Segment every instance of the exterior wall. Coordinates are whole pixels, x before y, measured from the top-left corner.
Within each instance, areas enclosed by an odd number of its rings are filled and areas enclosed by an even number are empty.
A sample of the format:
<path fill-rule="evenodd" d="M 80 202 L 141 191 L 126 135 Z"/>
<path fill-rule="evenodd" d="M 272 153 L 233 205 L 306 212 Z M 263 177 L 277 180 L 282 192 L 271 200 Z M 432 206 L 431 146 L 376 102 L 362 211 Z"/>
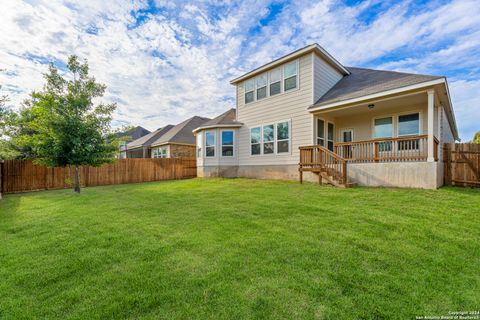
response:
<path fill-rule="evenodd" d="M 216 129 L 202 130 L 196 134 L 197 142 L 197 147 L 200 140 L 201 142 L 201 156 L 197 155 L 197 167 L 201 167 L 203 166 L 207 167 L 218 166 L 238 166 L 239 141 L 238 136 L 238 129 L 234 128 L 214 128 Z M 227 157 L 221 156 L 221 132 L 224 130 L 234 131 L 234 153 L 233 157 Z M 207 131 L 214 132 L 216 137 L 215 146 L 215 157 L 205 157 L 205 134 Z"/>
<path fill-rule="evenodd" d="M 137 148 L 139 149 L 127 150 L 126 155 L 127 153 L 127 158 L 144 158 L 144 153 L 143 148 Z M 150 158 L 150 150 L 147 150 L 146 154 L 146 158 Z"/>
<path fill-rule="evenodd" d="M 312 104 L 314 96 L 313 91 L 313 75 L 314 65 L 313 60 L 314 55 L 310 54 L 306 54 L 298 59 L 299 63 L 299 75 L 298 88 L 289 92 L 283 93 L 273 97 L 268 97 L 260 101 L 257 101 L 244 105 L 244 83 L 240 83 L 237 87 L 237 120 L 245 124 L 239 130 L 239 164 L 244 165 L 282 165 L 298 164 L 299 154 L 298 146 L 308 145 L 313 143 L 313 116 L 306 110 Z M 285 154 L 258 155 L 252 156 L 250 153 L 250 128 L 264 124 L 270 124 L 286 120 L 290 121 L 290 152 Z M 318 86 L 317 94 L 325 93 L 334 84 L 330 79 Z M 321 66 L 327 70 L 329 66 L 325 64 L 327 66 Z M 323 63 L 317 63 L 320 67 Z"/>
<path fill-rule="evenodd" d="M 170 144 L 169 146 L 169 150 L 168 157 L 171 158 L 194 158 L 195 156 L 196 151 L 196 147 L 191 145 L 184 145 Z"/>
<path fill-rule="evenodd" d="M 377 117 L 388 116 L 398 116 L 399 114 L 403 114 L 411 112 L 420 112 L 420 134 L 427 134 L 427 104 L 421 104 L 419 105 L 408 105 L 386 109 L 376 108 L 372 110 L 367 110 L 363 113 L 353 114 L 350 116 L 346 116 L 335 118 L 333 120 L 336 126 L 335 135 L 335 141 L 340 143 L 342 138 L 341 131 L 345 129 L 354 129 L 354 135 L 353 140 L 356 141 L 374 139 L 373 134 L 373 119 Z M 393 125 L 394 137 L 397 137 L 397 123 L 394 118 Z"/>
<path fill-rule="evenodd" d="M 208 178 L 222 177 L 227 178 L 234 178 L 238 177 L 238 166 L 200 166 L 202 167 L 197 167 L 197 177 Z"/>
<path fill-rule="evenodd" d="M 427 189 L 435 189 L 439 187 L 443 184 L 443 172 L 442 168 L 443 164 L 440 162 L 407 162 L 403 163 L 369 163 L 347 164 L 347 172 L 349 180 L 354 182 L 361 186 L 380 187 L 378 186 L 387 187 L 418 188 Z"/>
<path fill-rule="evenodd" d="M 342 79 L 343 75 L 322 59 L 315 54 L 311 54 L 313 55 L 314 81 L 313 104 L 315 102 L 336 84 L 340 80 Z"/>

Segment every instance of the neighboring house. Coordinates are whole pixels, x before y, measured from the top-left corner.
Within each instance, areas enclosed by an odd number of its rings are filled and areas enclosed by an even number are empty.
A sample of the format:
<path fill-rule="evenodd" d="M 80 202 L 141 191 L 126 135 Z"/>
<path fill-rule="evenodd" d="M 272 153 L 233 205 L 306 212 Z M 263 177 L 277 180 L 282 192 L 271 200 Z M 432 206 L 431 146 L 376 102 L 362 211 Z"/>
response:
<path fill-rule="evenodd" d="M 125 152 L 127 158 L 151 158 L 150 149 L 151 142 L 155 141 L 175 126 L 172 125 L 168 125 L 158 129 L 140 138 L 130 142 L 126 146 Z"/>
<path fill-rule="evenodd" d="M 124 137 L 128 138 L 128 141 L 127 140 L 124 141 L 120 143 L 120 148 L 118 157 L 121 158 L 125 158 L 127 157 L 126 152 L 126 147 L 129 140 L 130 141 L 132 141 L 140 138 L 150 133 L 150 131 L 140 126 L 136 127 L 124 132 L 120 132 L 115 135 L 114 138 L 118 138 L 119 140 L 123 140 L 120 138 Z"/>
<path fill-rule="evenodd" d="M 195 137 L 192 131 L 211 119 L 195 116 L 175 125 L 168 125 L 127 144 L 126 149 L 127 158 L 194 158 L 196 146 Z"/>
<path fill-rule="evenodd" d="M 188 119 L 170 129 L 166 133 L 159 136 L 149 142 L 150 153 L 152 158 L 195 158 L 196 143 L 195 138 L 192 132 L 195 129 L 211 119 L 195 116 Z"/>
<path fill-rule="evenodd" d="M 198 175 L 202 177 L 220 176 L 289 179 L 304 179 L 330 183 L 343 186 L 353 182 L 359 185 L 435 188 L 443 184 L 442 146 L 446 142 L 452 142 L 459 139 L 446 77 L 411 74 L 349 67 L 345 67 L 317 44 L 313 44 L 266 64 L 231 81 L 236 88 L 236 115 L 232 110 L 196 129 Z"/>

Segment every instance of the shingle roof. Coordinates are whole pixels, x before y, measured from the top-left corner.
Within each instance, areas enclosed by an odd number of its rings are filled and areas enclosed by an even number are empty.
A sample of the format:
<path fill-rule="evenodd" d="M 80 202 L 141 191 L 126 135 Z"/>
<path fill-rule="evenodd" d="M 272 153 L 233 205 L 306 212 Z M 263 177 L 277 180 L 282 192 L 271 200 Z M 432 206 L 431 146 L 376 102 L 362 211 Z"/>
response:
<path fill-rule="evenodd" d="M 154 141 L 162 136 L 175 126 L 172 125 L 168 125 L 166 126 L 158 129 L 146 135 L 127 144 L 127 149 L 131 149 L 150 145 L 152 141 Z"/>
<path fill-rule="evenodd" d="M 232 108 L 227 111 L 209 121 L 205 122 L 202 126 L 203 127 L 208 127 L 224 125 L 243 125 L 241 124 L 243 123 L 236 121 L 236 108 Z"/>
<path fill-rule="evenodd" d="M 140 138 L 150 133 L 150 131 L 140 126 L 138 126 L 128 131 L 122 132 L 117 133 L 116 136 L 118 138 L 127 136 L 133 139 L 132 140 L 132 141 Z"/>
<path fill-rule="evenodd" d="M 189 144 L 196 145 L 195 137 L 192 132 L 196 128 L 200 126 L 211 119 L 208 118 L 195 116 L 188 119 L 170 129 L 167 133 L 161 136 L 155 140 L 151 141 L 150 145 L 157 145 L 170 143 Z"/>
<path fill-rule="evenodd" d="M 441 76 L 437 76 L 414 74 L 361 68 L 347 67 L 351 74 L 344 77 L 338 82 L 310 108 L 315 108 L 323 105 L 361 97 L 381 92 L 400 88 L 442 78 Z"/>

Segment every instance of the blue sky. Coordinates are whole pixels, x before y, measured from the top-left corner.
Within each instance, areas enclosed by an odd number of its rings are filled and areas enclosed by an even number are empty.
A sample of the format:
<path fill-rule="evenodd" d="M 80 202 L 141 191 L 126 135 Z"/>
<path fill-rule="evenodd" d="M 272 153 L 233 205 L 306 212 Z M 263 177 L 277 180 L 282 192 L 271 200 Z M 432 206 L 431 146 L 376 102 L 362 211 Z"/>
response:
<path fill-rule="evenodd" d="M 118 102 L 114 125 L 139 124 L 151 129 L 178 122 L 192 115 L 214 116 L 234 105 L 234 89 L 229 83 L 230 79 L 301 47 L 315 42 L 320 44 L 344 65 L 448 76 L 449 83 L 461 139 L 470 140 L 475 132 L 480 130 L 480 8 L 478 0 L 436 1 L 326 1 L 300 0 L 296 1 L 246 0 L 215 1 L 211 0 L 185 1 L 153 0 L 141 1 L 78 1 L 10 0 L 0 2 L 2 17 L 0 21 L 0 82 L 3 92 L 10 96 L 11 107 L 18 107 L 31 91 L 41 89 L 43 82 L 42 75 L 51 61 L 64 70 L 68 55 L 74 53 L 89 60 L 91 72 L 108 87 L 104 100 Z"/>

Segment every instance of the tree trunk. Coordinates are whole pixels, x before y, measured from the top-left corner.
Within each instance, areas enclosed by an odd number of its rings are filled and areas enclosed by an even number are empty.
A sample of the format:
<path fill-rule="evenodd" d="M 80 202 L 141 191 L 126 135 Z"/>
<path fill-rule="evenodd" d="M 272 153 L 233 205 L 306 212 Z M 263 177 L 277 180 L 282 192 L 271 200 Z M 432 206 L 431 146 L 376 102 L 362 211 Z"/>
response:
<path fill-rule="evenodd" d="M 80 193 L 80 179 L 79 168 L 77 164 L 75 167 L 75 179 L 74 192 L 79 193 Z"/>

